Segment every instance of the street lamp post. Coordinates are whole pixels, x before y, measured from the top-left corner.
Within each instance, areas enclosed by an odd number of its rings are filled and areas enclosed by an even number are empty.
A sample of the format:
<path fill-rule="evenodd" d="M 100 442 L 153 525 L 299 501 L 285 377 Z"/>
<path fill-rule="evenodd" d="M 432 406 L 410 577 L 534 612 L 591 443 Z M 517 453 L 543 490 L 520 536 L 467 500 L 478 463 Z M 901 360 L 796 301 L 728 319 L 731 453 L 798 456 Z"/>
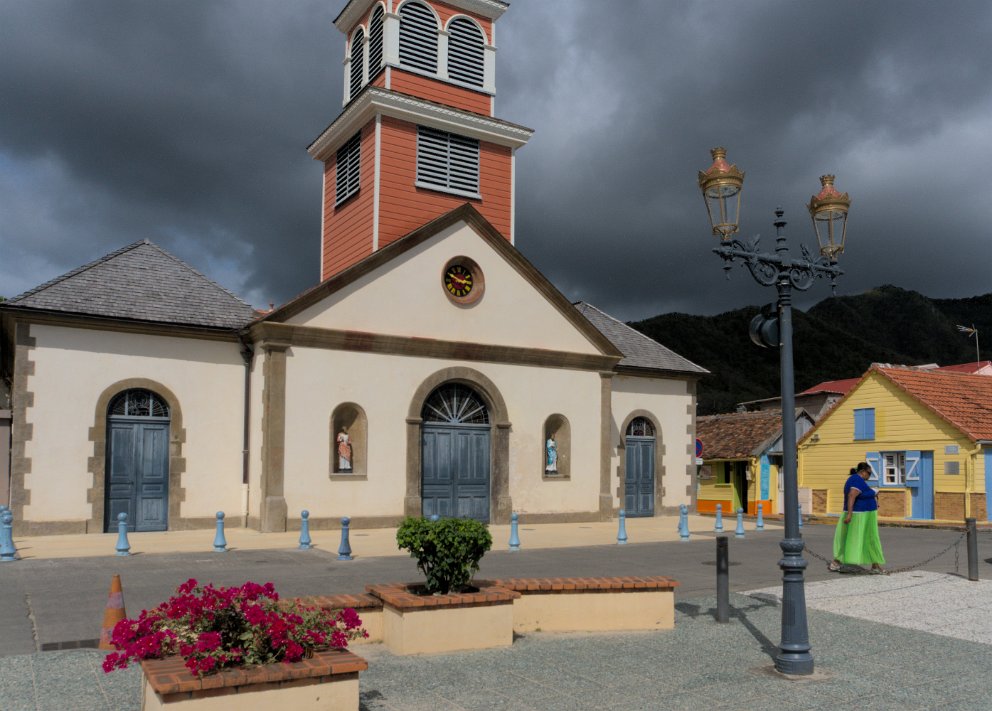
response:
<path fill-rule="evenodd" d="M 833 188 L 834 175 L 821 176 L 821 192 L 812 198 L 807 207 L 814 224 L 820 248 L 820 255 L 815 257 L 801 244 L 801 259 L 791 258 L 784 231 L 784 211 L 780 208 L 775 210 L 776 245 L 774 254 L 759 251 L 758 237 L 748 241 L 736 237 L 744 175 L 736 166 L 726 163 L 726 149 L 714 148 L 711 152 L 714 162 L 708 170 L 699 173 L 699 186 L 706 202 L 714 236 L 720 237 L 720 246 L 712 250 L 723 259 L 727 276 L 735 263 L 743 264 L 759 284 L 777 288 L 777 315 L 760 314 L 751 322 L 751 338 L 760 345 L 779 347 L 784 478 L 785 535 L 780 544 L 783 554 L 779 562 L 783 577 L 781 640 L 775 662 L 777 671 L 792 675 L 807 675 L 813 673 L 814 663 L 809 641 L 804 586 L 804 573 L 807 563 L 802 556 L 804 545 L 799 529 L 794 380 L 792 340 L 792 290 L 809 290 L 817 278 L 829 278 L 832 286 L 843 272 L 837 267 L 837 259 L 844 250 L 847 216 L 851 198 Z"/>

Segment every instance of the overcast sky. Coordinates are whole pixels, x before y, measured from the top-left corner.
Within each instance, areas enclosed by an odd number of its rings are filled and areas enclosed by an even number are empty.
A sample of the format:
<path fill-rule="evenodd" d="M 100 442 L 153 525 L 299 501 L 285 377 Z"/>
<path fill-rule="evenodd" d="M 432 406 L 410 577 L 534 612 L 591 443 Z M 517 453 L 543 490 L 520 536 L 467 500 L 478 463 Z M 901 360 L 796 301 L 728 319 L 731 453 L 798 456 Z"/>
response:
<path fill-rule="evenodd" d="M 696 181 L 697 171 L 709 167 L 711 146 L 726 145 L 730 159 L 747 172 L 741 230 L 771 248 L 773 209 L 783 206 L 793 246 L 815 243 L 805 204 L 827 171 L 853 197 L 840 295 L 890 283 L 935 297 L 968 296 L 992 292 L 992 191 L 992 4 L 985 0 L 806 1 L 516 0 L 498 23 L 497 116 L 536 129 L 517 159 L 517 247 L 572 300 L 587 300 L 626 320 L 667 312 L 714 313 L 774 299 L 739 268 L 725 283 Z M 331 24 L 346 0 L 0 0 L 0 295 L 12 296 L 135 240 L 149 238 L 257 306 L 284 302 L 318 280 L 321 168 L 304 149 L 341 111 L 344 36 Z M 830 294 L 822 282 L 801 303 L 812 303 Z"/>

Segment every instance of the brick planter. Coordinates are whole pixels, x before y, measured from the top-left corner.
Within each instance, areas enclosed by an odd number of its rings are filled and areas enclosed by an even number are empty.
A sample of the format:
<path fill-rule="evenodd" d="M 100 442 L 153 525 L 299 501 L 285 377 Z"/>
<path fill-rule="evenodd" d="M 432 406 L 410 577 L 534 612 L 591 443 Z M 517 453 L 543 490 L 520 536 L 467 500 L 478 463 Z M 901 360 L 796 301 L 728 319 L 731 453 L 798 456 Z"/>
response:
<path fill-rule="evenodd" d="M 491 584 L 477 581 L 479 592 L 438 595 L 418 595 L 410 590 L 416 586 L 401 583 L 367 586 L 366 591 L 383 602 L 383 639 L 386 646 L 395 654 L 441 653 L 445 652 L 511 646 L 513 637 L 513 604 L 520 594 Z"/>
<path fill-rule="evenodd" d="M 237 708 L 241 711 L 267 711 L 274 708 L 295 708 L 357 711 L 359 707 L 359 673 L 369 667 L 364 659 L 346 650 L 328 650 L 315 653 L 312 658 L 289 664 L 278 663 L 262 666 L 231 669 L 199 678 L 190 674 L 179 657 L 141 661 L 144 678 L 142 697 L 142 711 L 158 709 L 209 711 Z"/>

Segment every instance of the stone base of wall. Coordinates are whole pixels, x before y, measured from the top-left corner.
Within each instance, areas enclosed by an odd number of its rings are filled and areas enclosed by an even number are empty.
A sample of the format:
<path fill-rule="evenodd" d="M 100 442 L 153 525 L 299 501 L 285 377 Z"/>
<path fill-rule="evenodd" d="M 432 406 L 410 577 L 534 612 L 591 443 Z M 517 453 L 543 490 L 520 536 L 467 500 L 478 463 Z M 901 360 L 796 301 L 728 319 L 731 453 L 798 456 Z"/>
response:
<path fill-rule="evenodd" d="M 934 503 L 934 517 L 937 519 L 957 521 L 962 521 L 965 517 L 965 495 L 962 493 L 936 492 Z"/>
<path fill-rule="evenodd" d="M 970 509 L 971 517 L 976 518 L 978 522 L 988 521 L 987 500 L 985 493 L 972 493 L 970 496 Z"/>
<path fill-rule="evenodd" d="M 879 506 L 878 513 L 879 517 L 892 518 L 905 518 L 908 516 L 907 505 L 907 492 L 904 490 L 890 491 L 882 491 L 878 492 L 878 502 Z"/>
<path fill-rule="evenodd" d="M 812 489 L 812 512 L 815 514 L 825 514 L 827 510 L 828 489 Z"/>

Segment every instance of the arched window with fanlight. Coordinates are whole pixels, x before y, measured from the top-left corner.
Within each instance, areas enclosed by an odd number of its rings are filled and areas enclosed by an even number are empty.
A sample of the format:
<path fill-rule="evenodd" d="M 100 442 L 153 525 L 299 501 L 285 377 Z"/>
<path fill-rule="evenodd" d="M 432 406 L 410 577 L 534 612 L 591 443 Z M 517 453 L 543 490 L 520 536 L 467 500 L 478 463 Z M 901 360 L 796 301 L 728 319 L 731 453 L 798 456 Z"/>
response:
<path fill-rule="evenodd" d="M 384 23 L 385 13 L 382 5 L 377 5 L 373 11 L 369 23 L 368 64 L 368 77 L 370 81 L 376 74 L 382 66 L 383 62 L 384 30 Z"/>
<path fill-rule="evenodd" d="M 437 74 L 438 60 L 438 25 L 436 16 L 428 6 L 416 0 L 412 0 L 403 4 L 400 8 L 399 55 L 401 65 L 433 74 Z"/>
<path fill-rule="evenodd" d="M 364 56 L 365 34 L 363 29 L 360 28 L 353 34 L 351 42 L 350 65 L 350 98 L 353 99 L 357 96 L 363 86 L 364 74 Z"/>
<path fill-rule="evenodd" d="M 467 17 L 456 17 L 448 24 L 448 55 L 447 59 L 448 75 L 450 79 L 462 82 L 477 87 L 482 87 L 484 83 L 484 57 L 485 37 L 478 25 Z"/>

